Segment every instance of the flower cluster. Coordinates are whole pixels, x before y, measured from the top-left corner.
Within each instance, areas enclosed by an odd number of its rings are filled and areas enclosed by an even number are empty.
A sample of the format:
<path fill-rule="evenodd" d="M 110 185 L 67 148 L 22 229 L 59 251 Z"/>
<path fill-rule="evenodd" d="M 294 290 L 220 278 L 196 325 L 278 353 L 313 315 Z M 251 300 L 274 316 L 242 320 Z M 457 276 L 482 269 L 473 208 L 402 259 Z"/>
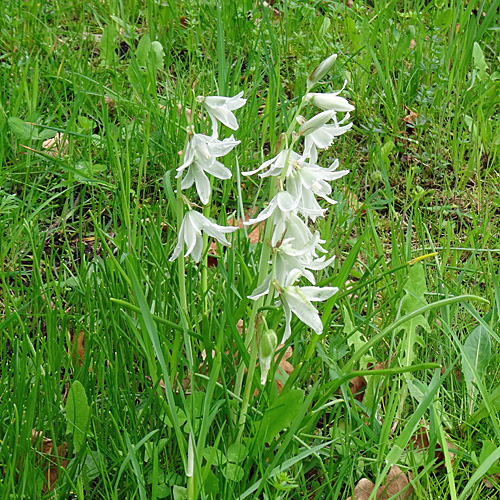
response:
<path fill-rule="evenodd" d="M 234 130 L 238 130 L 238 123 L 232 111 L 241 108 L 247 100 L 242 98 L 243 92 L 239 94 L 231 98 L 218 96 L 198 97 L 197 100 L 202 103 L 210 117 L 212 126 L 212 135 L 208 136 L 203 134 L 195 133 L 192 127 L 188 128 L 190 139 L 185 151 L 183 163 L 177 169 L 177 179 L 185 173 L 180 185 L 182 190 L 187 189 L 194 184 L 200 199 L 204 205 L 208 204 L 211 196 L 211 185 L 207 173 L 219 179 L 231 179 L 231 171 L 216 159 L 227 154 L 240 143 L 233 135 L 223 140 L 218 140 L 218 121 Z M 178 241 L 170 260 L 172 261 L 178 258 L 186 244 L 187 250 L 184 256 L 191 255 L 196 262 L 200 260 L 203 249 L 203 242 L 202 231 L 218 240 L 221 244 L 226 246 L 230 244 L 224 235 L 239 229 L 235 227 L 226 227 L 215 224 L 202 214 L 190 208 L 184 216 L 179 232 Z"/>
<path fill-rule="evenodd" d="M 308 222 L 323 216 L 326 210 L 319 205 L 317 196 L 333 205 L 331 182 L 347 174 L 348 170 L 338 170 L 338 159 L 326 168 L 318 165 L 318 151 L 328 149 L 336 138 L 350 129 L 353 123 L 347 123 L 349 112 L 355 108 L 344 98 L 339 96 L 340 91 L 333 93 L 310 93 L 311 88 L 329 71 L 336 58 L 335 54 L 322 62 L 310 75 L 307 82 L 307 92 L 300 105 L 311 104 L 323 110 L 308 120 L 298 115 L 299 128 L 297 133 L 293 133 L 290 145 L 255 169 L 243 174 L 250 175 L 258 173 L 260 177 L 275 177 L 278 191 L 263 211 L 245 224 L 253 225 L 268 219 L 272 220 L 273 231 L 270 243 L 273 251 L 271 271 L 257 287 L 249 298 L 255 300 L 266 295 L 279 298 L 285 314 L 285 329 L 282 342 L 286 341 L 291 334 L 292 313 L 319 335 L 323 330 L 323 325 L 313 302 L 326 300 L 339 290 L 334 287 L 317 287 L 313 272 L 323 269 L 332 263 L 334 257 L 326 259 L 326 251 L 321 245 L 326 242 L 321 239 L 319 233 L 310 229 Z M 302 154 L 295 152 L 294 147 L 300 138 L 304 138 Z M 311 286 L 299 286 L 300 278 L 307 280 Z M 344 117 L 338 121 L 337 113 L 344 113 Z"/>

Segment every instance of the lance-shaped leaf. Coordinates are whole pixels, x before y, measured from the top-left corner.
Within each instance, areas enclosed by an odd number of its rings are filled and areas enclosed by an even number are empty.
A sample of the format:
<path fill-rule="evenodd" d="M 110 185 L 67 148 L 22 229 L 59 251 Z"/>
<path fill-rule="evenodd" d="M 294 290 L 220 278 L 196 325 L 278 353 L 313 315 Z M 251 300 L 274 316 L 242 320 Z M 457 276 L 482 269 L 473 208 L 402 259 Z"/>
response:
<path fill-rule="evenodd" d="M 475 383 L 478 379 L 484 377 L 491 357 L 491 341 L 487 331 L 481 324 L 470 333 L 465 342 L 462 351 L 462 368 L 464 375 L 467 391 L 467 393 L 470 397 L 469 413 L 472 413 L 473 402 L 475 391 Z"/>

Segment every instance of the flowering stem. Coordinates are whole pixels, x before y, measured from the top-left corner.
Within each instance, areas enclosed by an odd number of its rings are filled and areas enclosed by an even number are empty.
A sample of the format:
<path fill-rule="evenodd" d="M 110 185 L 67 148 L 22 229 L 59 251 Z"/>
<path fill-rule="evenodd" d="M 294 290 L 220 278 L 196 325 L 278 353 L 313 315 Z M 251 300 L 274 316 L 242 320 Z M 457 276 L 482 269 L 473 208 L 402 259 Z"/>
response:
<path fill-rule="evenodd" d="M 187 319 L 187 303 L 185 277 L 185 259 L 181 251 L 181 253 L 177 259 L 179 293 L 179 297 L 181 309 L 181 316 Z M 180 177 L 177 181 L 177 227 L 180 228 L 182 223 L 184 212 L 184 205 L 181 192 L 181 180 Z M 172 360 L 177 360 L 181 342 L 181 332 L 176 331 L 172 348 Z M 173 362 L 171 368 L 171 372 L 170 377 L 173 385 L 178 372 L 178 366 Z"/>
<path fill-rule="evenodd" d="M 253 381 L 255 371 L 258 352 L 257 341 L 255 334 L 255 321 L 257 313 L 263 304 L 263 298 L 258 298 L 253 305 L 250 317 L 245 340 L 245 349 L 250 348 L 250 357 L 245 388 L 238 423 L 238 436 L 236 442 L 240 442 L 243 434 L 249 402 L 252 393 Z M 269 261 L 271 254 L 271 242 L 273 226 L 273 216 L 266 223 L 259 265 L 259 269 L 258 284 L 268 275 Z M 242 364 L 239 369 L 235 389 L 236 394 L 240 395 L 244 372 L 244 365 Z M 272 199 L 277 191 L 277 184 L 273 183 L 270 190 L 270 198 Z M 272 298 L 273 294 L 267 294 Z"/>
<path fill-rule="evenodd" d="M 202 312 L 204 316 L 208 315 L 208 236 L 204 231 L 203 236 L 203 258 L 201 272 L 201 292 L 203 300 L 202 307 Z M 209 219 L 210 213 L 210 207 L 211 197 L 210 197 L 207 205 L 204 206 L 203 211 L 203 215 Z"/>
<path fill-rule="evenodd" d="M 254 375 L 255 371 L 258 352 L 256 335 L 255 334 L 255 321 L 257 313 L 264 303 L 264 299 L 261 297 L 254 302 L 249 321 L 245 341 L 245 346 L 247 350 L 250 346 L 250 358 L 247 370 L 246 384 L 244 390 L 240 414 L 238 422 L 238 432 L 237 443 L 241 440 L 244 430 L 249 403 L 252 392 Z M 274 226 L 273 221 L 274 217 L 272 215 L 266 222 L 264 240 L 262 247 L 259 265 L 259 270 L 258 283 L 262 283 L 264 279 L 269 273 L 269 263 L 272 249 L 271 244 L 272 234 Z M 306 94 L 304 94 L 293 117 L 282 141 L 283 145 L 282 148 L 287 148 L 289 156 L 293 146 L 297 139 L 293 137 L 293 133 L 297 124 L 297 119 L 306 101 Z M 236 394 L 240 394 L 241 389 L 243 382 L 244 368 L 243 364 L 239 369 L 236 382 L 235 389 Z M 278 193 L 278 184 L 273 182 L 271 186 L 269 195 L 271 200 Z M 286 174 L 288 167 L 288 156 L 284 168 L 279 180 L 281 186 L 286 178 Z M 274 291 L 272 290 L 267 294 L 266 305 L 271 304 L 274 296 Z M 272 278 L 270 287 L 273 287 Z"/>

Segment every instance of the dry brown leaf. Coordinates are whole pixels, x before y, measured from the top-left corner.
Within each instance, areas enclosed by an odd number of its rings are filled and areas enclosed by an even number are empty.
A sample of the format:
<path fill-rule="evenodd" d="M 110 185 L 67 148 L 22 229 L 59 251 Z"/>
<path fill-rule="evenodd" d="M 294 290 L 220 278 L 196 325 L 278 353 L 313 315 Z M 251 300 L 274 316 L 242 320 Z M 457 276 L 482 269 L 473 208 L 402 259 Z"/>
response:
<path fill-rule="evenodd" d="M 406 106 L 405 105 L 405 109 L 408 111 L 408 115 L 403 118 L 403 120 L 407 125 L 411 125 L 412 126 L 416 124 L 418 119 L 418 113 L 415 112 Z"/>
<path fill-rule="evenodd" d="M 366 382 L 363 376 L 357 376 L 350 380 L 350 390 L 355 399 L 361 402 L 363 399 L 365 393 L 364 389 L 366 388 Z M 362 393 L 360 391 L 363 389 Z"/>
<path fill-rule="evenodd" d="M 46 140 L 42 144 L 42 148 L 47 150 L 47 154 L 53 157 L 62 156 L 67 153 L 69 145 L 68 139 L 64 139 L 64 134 L 58 132 L 54 137 Z"/>
<path fill-rule="evenodd" d="M 249 239 L 251 244 L 254 244 L 260 241 L 262 234 L 263 236 L 264 230 L 265 222 L 261 222 L 259 225 L 255 226 L 253 230 L 249 234 Z M 230 226 L 236 227 L 243 228 L 243 221 L 233 218 L 228 221 Z M 245 223 L 250 219 L 250 215 L 254 217 L 256 213 L 256 209 L 250 214 L 250 210 L 245 212 Z"/>
<path fill-rule="evenodd" d="M 348 498 L 348 500 L 368 500 L 374 488 L 375 484 L 366 478 L 362 478 L 357 484 L 353 492 L 353 496 Z"/>
<path fill-rule="evenodd" d="M 376 500 L 387 500 L 390 498 L 393 500 L 407 500 L 411 495 L 413 491 L 408 478 L 401 470 L 398 466 L 392 466 L 387 475 L 384 482 L 377 491 L 375 496 Z M 363 477 L 356 486 L 352 496 L 347 500 L 368 500 L 373 491 L 375 484 L 371 481 Z"/>
<path fill-rule="evenodd" d="M 429 438 L 429 423 L 421 421 L 420 425 L 415 435 L 411 439 L 416 449 L 424 451 L 427 451 L 430 443 Z M 439 442 L 437 442 L 435 448 L 434 457 L 435 455 L 436 463 L 437 467 L 444 467 L 444 452 Z M 451 462 L 453 463 L 455 459 L 455 455 L 451 450 L 455 448 L 454 444 L 447 439 L 446 444 L 450 458 Z M 448 436 L 445 431 L 445 437 L 448 438 Z"/>
<path fill-rule="evenodd" d="M 409 498 L 413 492 L 413 488 L 410 484 L 408 477 L 403 473 L 399 467 L 394 465 L 390 469 L 384 482 L 385 488 L 379 497 L 379 492 L 377 492 L 377 500 L 387 500 L 394 496 L 393 500 L 405 500 Z"/>
<path fill-rule="evenodd" d="M 36 461 L 37 465 L 44 469 L 45 483 L 42 489 L 43 494 L 47 489 L 52 490 L 54 487 L 59 475 L 59 465 L 65 469 L 67 462 L 67 443 L 63 442 L 60 446 L 57 447 L 55 453 L 52 440 L 43 436 L 42 432 L 37 431 L 33 428 L 32 433 L 32 442 L 33 446 L 36 446 L 37 453 L 37 457 Z"/>
<path fill-rule="evenodd" d="M 483 485 L 487 488 L 491 488 L 498 485 L 500 482 L 500 473 L 498 473 L 483 479 Z"/>

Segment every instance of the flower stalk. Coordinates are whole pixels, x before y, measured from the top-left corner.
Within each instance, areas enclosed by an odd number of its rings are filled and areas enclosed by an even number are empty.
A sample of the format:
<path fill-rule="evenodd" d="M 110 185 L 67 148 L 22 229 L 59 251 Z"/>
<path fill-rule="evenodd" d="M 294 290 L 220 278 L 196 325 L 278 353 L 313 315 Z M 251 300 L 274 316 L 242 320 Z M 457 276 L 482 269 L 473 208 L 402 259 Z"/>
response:
<path fill-rule="evenodd" d="M 334 257 L 327 258 L 318 232 L 311 232 L 308 222 L 324 216 L 326 209 L 317 204 L 318 197 L 333 205 L 331 182 L 347 174 L 347 170 L 337 171 L 338 161 L 326 168 L 318 165 L 318 151 L 328 149 L 337 137 L 349 130 L 353 124 L 346 122 L 354 107 L 337 92 L 323 94 L 310 92 L 328 72 L 336 60 L 336 55 L 332 55 L 320 64 L 310 75 L 307 81 L 305 94 L 301 99 L 290 125 L 281 140 L 284 148 L 273 158 L 266 161 L 259 167 L 242 175 L 258 174 L 261 178 L 277 177 L 271 186 L 270 202 L 261 212 L 244 224 L 252 225 L 266 221 L 265 237 L 260 260 L 258 286 L 249 297 L 254 301 L 245 346 L 252 346 L 247 379 L 239 421 L 239 433 L 241 437 L 253 381 L 253 355 L 256 356 L 254 319 L 263 304 L 263 297 L 267 296 L 265 303 L 270 304 L 276 299 L 283 309 L 285 320 L 285 327 L 281 342 L 285 342 L 292 334 L 291 322 L 293 314 L 320 336 L 323 332 L 324 327 L 314 302 L 325 301 L 339 291 L 334 287 L 317 287 L 314 272 L 324 269 L 334 261 Z M 269 369 L 269 356 L 260 351 L 260 358 L 263 384 Z M 323 110 L 306 120 L 301 115 L 302 109 L 309 104 Z M 302 153 L 295 151 L 295 147 L 302 138 L 304 142 Z M 310 286 L 301 286 L 298 282 L 304 279 L 309 280 Z M 337 113 L 345 113 L 342 120 L 337 120 Z M 237 392 L 239 379 L 242 374 L 240 369 L 237 382 Z"/>

